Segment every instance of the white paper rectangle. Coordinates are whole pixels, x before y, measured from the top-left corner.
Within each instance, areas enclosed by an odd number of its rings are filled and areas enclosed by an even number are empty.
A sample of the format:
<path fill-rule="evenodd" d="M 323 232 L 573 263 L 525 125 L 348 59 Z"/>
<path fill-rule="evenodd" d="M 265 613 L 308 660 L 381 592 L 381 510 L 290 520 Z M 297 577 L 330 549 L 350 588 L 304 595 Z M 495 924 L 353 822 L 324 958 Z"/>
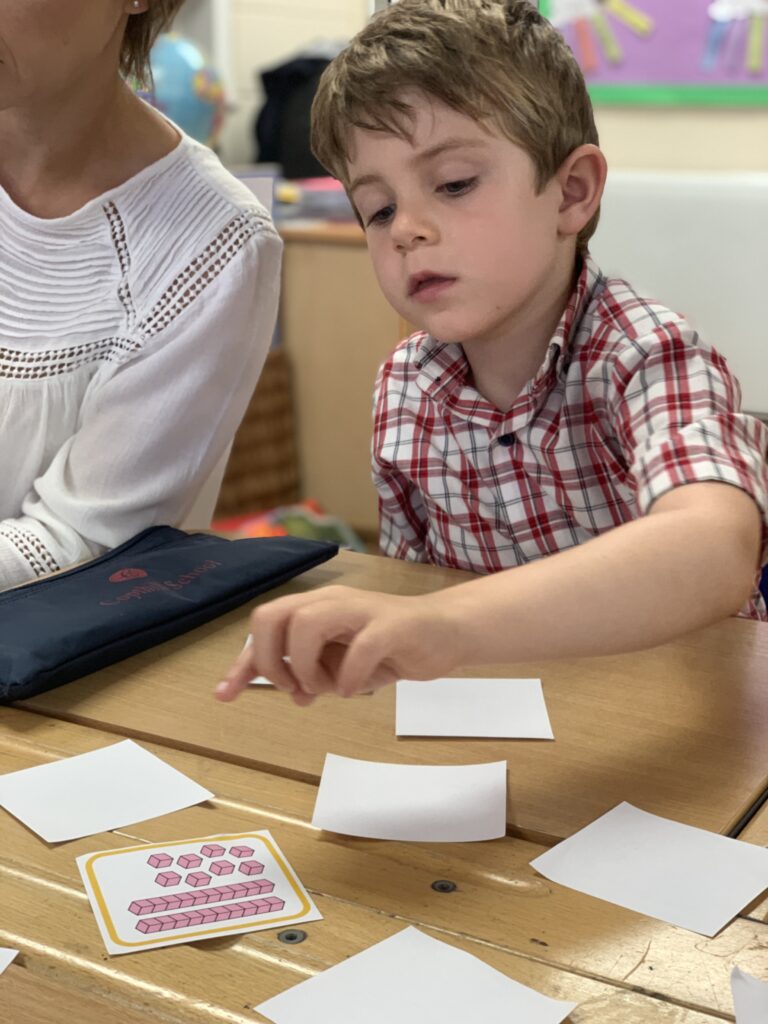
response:
<path fill-rule="evenodd" d="M 263 686 L 271 687 L 273 685 L 270 680 L 263 676 L 252 677 L 248 682 L 248 685 Z M 248 633 L 243 648 L 243 652 L 252 645 L 252 635 Z M 284 660 L 290 662 L 289 658 L 285 656 Z"/>
<path fill-rule="evenodd" d="M 559 1024 L 577 1005 L 555 1000 L 516 982 L 472 955 L 429 936 L 412 927 L 408 928 L 255 1007 L 257 1011 L 278 1024 L 338 1024 L 342 1022 L 364 1022 L 370 1024 L 422 1024 L 438 1021 L 442 1024 L 466 1024 L 473 1021 L 519 1021 L 528 1024 Z"/>
<path fill-rule="evenodd" d="M 759 980 L 743 972 L 735 965 L 731 975 L 731 983 L 736 1024 L 766 1024 L 768 1020 L 768 982 Z"/>
<path fill-rule="evenodd" d="M 14 949 L 4 947 L 0 947 L 0 974 L 2 974 L 17 956 L 19 951 Z"/>
<path fill-rule="evenodd" d="M 492 839 L 504 835 L 506 828 L 506 762 L 456 766 L 425 766 L 371 762 L 327 754 L 311 823 L 317 827 L 336 832 L 370 838 L 434 842 L 457 842 Z"/>
<path fill-rule="evenodd" d="M 404 736 L 442 736 L 554 739 L 539 679 L 482 679 L 444 678 L 430 681 L 400 680 L 396 685 L 396 734 Z"/>
<path fill-rule="evenodd" d="M 106 831 L 154 818 L 209 799 L 213 794 L 132 741 L 126 740 L 94 751 L 0 776 L 0 805 L 48 842 L 60 842 Z"/>
<path fill-rule="evenodd" d="M 768 886 L 768 850 L 644 812 L 625 802 L 531 862 L 534 868 L 550 880 L 607 901 L 711 937 Z"/>
<path fill-rule="evenodd" d="M 102 851 L 77 857 L 77 864 L 108 953 L 120 954 L 277 927 L 292 927 L 302 922 L 322 919 L 320 913 L 268 830 L 222 835 Z"/>

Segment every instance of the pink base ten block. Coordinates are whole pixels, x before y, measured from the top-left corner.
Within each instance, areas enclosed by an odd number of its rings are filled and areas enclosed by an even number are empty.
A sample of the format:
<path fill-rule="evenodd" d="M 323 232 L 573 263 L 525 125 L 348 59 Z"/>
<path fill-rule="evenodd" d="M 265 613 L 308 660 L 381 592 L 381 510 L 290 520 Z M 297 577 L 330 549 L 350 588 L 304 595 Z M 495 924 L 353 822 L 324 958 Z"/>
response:
<path fill-rule="evenodd" d="M 135 900 L 128 907 L 129 912 L 141 916 L 153 913 L 175 910 L 221 902 L 227 900 L 242 900 L 243 898 L 272 892 L 275 884 L 267 879 L 263 879 L 210 888 L 201 888 L 180 893 Z"/>
<path fill-rule="evenodd" d="M 222 857 L 226 852 L 224 847 L 218 844 L 206 844 L 201 849 L 201 854 L 205 857 Z"/>
<path fill-rule="evenodd" d="M 282 910 L 286 903 L 281 899 L 272 895 L 263 898 L 215 907 L 207 907 L 197 910 L 151 918 L 144 918 L 136 924 L 137 930 L 144 934 L 153 934 L 177 929 L 250 917 Z"/>
<path fill-rule="evenodd" d="M 202 863 L 202 859 L 199 855 L 190 853 L 179 856 L 177 860 L 177 864 L 184 869 L 199 867 Z"/>
<path fill-rule="evenodd" d="M 257 861 L 253 860 L 247 860 L 241 862 L 238 866 L 239 872 L 248 875 L 260 874 L 264 869 L 264 865 Z"/>
<path fill-rule="evenodd" d="M 253 848 L 243 845 L 238 845 L 230 848 L 229 854 L 237 858 L 251 857 L 254 852 Z"/>
<path fill-rule="evenodd" d="M 154 868 L 162 868 L 169 867 L 172 863 L 172 857 L 164 853 L 157 853 L 149 856 L 147 863 Z"/>
<path fill-rule="evenodd" d="M 181 877 L 177 872 L 171 871 L 163 871 L 156 876 L 155 883 L 161 886 L 168 887 L 178 885 L 181 881 Z"/>
<path fill-rule="evenodd" d="M 185 879 L 185 883 L 194 887 L 207 886 L 211 880 L 211 876 L 205 872 L 197 871 L 198 872 L 193 872 L 187 875 Z"/>

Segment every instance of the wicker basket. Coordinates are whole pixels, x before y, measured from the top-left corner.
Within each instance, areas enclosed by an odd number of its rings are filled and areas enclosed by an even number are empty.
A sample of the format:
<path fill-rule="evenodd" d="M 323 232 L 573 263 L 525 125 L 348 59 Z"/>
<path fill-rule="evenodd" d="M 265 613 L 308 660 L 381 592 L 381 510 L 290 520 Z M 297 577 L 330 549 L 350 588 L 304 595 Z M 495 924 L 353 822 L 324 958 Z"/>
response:
<path fill-rule="evenodd" d="M 298 501 L 300 496 L 298 462 L 296 445 L 290 368 L 286 353 L 279 347 L 270 351 L 254 394 L 236 435 L 216 506 L 215 518 L 219 519 L 268 509 Z"/>

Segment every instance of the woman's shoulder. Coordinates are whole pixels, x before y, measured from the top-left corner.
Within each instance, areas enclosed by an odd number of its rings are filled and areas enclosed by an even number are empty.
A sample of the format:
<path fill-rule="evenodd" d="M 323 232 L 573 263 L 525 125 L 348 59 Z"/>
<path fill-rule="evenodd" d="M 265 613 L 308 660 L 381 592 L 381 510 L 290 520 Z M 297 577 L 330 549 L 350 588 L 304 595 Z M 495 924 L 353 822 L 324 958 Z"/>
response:
<path fill-rule="evenodd" d="M 186 139 L 184 156 L 194 170 L 202 186 L 210 190 L 234 208 L 260 215 L 267 220 L 271 219 L 269 213 L 250 186 L 223 166 L 218 156 L 209 148 L 191 139 Z"/>
<path fill-rule="evenodd" d="M 247 186 L 226 169 L 211 150 L 185 135 L 176 150 L 129 181 L 109 198 L 108 203 L 118 209 L 126 222 L 139 221 L 144 225 L 157 225 L 174 235 L 199 235 L 207 231 L 217 231 L 222 225 L 238 217 L 259 222 L 268 230 L 273 230 L 270 214 Z"/>
<path fill-rule="evenodd" d="M 169 291 L 186 290 L 217 278 L 228 264 L 237 260 L 250 275 L 279 272 L 280 242 L 269 213 L 247 186 L 231 175 L 209 149 L 184 136 L 173 159 L 163 161 L 138 184 L 127 183 L 104 207 L 116 248 L 123 250 L 122 265 L 130 267 L 128 275 L 137 309 L 148 309 L 156 306 Z"/>

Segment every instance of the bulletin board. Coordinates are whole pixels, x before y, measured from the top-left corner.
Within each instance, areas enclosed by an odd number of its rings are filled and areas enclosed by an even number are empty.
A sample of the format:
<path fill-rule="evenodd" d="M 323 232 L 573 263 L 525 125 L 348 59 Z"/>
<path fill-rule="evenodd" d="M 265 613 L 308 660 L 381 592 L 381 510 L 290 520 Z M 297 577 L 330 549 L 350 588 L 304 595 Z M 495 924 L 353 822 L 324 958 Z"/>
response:
<path fill-rule="evenodd" d="M 540 0 L 540 11 L 559 28 L 581 63 L 594 103 L 630 105 L 768 106 L 768 0 Z"/>

